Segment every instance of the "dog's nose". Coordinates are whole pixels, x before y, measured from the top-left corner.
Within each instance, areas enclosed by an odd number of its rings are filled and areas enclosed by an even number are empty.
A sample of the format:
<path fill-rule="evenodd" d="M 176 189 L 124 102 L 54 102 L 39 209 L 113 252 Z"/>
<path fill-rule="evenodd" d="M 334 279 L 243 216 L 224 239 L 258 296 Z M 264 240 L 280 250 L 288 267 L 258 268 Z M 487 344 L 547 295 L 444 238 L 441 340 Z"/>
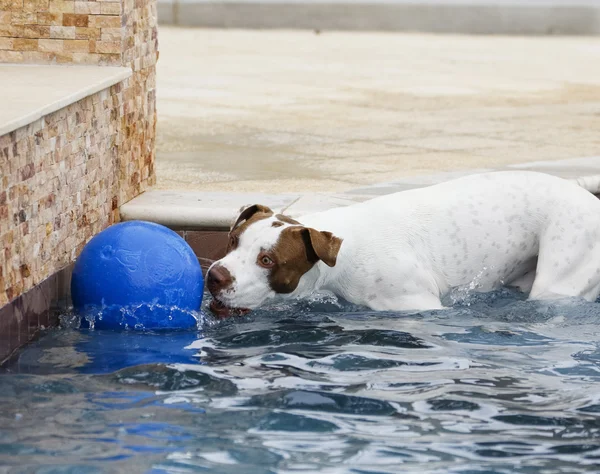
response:
<path fill-rule="evenodd" d="M 207 286 L 210 292 L 214 294 L 214 293 L 226 288 L 232 284 L 233 280 L 232 276 L 228 270 L 224 267 L 220 265 L 214 265 L 209 271 L 207 275 Z"/>

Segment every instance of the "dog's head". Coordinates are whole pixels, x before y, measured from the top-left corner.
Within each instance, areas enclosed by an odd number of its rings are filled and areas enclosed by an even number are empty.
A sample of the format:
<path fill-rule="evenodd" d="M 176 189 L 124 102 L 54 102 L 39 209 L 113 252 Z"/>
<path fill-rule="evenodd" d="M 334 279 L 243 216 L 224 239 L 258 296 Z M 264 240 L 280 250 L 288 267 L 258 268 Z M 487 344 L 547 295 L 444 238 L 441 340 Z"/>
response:
<path fill-rule="evenodd" d="M 243 210 L 230 231 L 226 256 L 213 264 L 207 274 L 207 286 L 214 298 L 210 308 L 216 315 L 224 317 L 234 314 L 242 314 L 280 295 L 295 295 L 303 285 L 310 285 L 306 278 L 302 279 L 319 261 L 330 267 L 334 266 L 343 240 L 330 233 L 306 227 L 294 220 L 281 214 L 276 215 L 270 208 L 260 205 L 253 205 Z"/>

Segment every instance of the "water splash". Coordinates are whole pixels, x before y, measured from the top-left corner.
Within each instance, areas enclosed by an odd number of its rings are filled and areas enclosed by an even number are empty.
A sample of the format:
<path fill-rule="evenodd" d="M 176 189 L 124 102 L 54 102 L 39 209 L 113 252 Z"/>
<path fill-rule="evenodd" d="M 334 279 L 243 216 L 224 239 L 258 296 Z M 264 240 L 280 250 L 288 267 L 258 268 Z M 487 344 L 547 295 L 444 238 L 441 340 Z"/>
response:
<path fill-rule="evenodd" d="M 82 313 L 76 314 L 72 309 L 60 315 L 59 320 L 63 328 L 76 328 L 95 329 L 97 325 L 105 328 L 131 330 L 168 329 L 189 328 L 189 322 L 185 320 L 192 317 L 195 322 L 194 329 L 201 329 L 207 320 L 203 311 L 192 311 L 180 308 L 174 305 L 164 305 L 154 302 L 149 304 L 145 303 L 127 306 L 113 305 L 92 306 L 85 309 Z"/>

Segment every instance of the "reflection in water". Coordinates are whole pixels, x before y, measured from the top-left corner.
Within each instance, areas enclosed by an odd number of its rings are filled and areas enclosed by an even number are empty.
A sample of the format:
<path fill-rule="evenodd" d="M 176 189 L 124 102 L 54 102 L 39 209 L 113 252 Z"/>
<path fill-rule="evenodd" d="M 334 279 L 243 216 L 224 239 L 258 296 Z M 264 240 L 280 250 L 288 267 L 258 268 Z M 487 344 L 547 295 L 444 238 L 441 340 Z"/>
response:
<path fill-rule="evenodd" d="M 461 295 L 450 310 L 418 314 L 374 313 L 324 297 L 290 306 L 273 307 L 244 317 L 217 322 L 206 316 L 201 332 L 123 333 L 65 329 L 52 331 L 23 351 L 18 360 L 0 374 L 0 472 L 121 473 L 272 473 L 277 472 L 370 473 L 575 473 L 600 472 L 600 303 L 541 304 L 528 302 L 508 290 L 486 295 Z"/>

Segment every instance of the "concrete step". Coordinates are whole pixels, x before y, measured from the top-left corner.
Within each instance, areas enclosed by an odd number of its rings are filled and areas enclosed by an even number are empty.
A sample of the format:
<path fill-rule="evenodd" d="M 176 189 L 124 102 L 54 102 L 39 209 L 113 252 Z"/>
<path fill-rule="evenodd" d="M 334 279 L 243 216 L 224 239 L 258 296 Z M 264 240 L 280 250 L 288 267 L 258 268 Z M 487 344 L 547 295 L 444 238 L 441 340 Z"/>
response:
<path fill-rule="evenodd" d="M 358 188 L 341 193 L 269 194 L 263 193 L 238 193 L 162 190 L 150 190 L 120 207 L 121 219 L 126 220 L 144 220 L 156 222 L 177 230 L 227 231 L 243 207 L 259 203 L 271 207 L 274 211 L 296 217 L 333 208 L 346 206 L 384 195 L 435 184 L 467 175 L 491 171 L 495 169 L 473 169 L 409 177 L 397 181 Z M 600 196 L 600 157 L 586 157 L 575 159 L 533 162 L 507 166 L 502 170 L 527 170 L 543 172 L 575 181 L 595 194 Z"/>

